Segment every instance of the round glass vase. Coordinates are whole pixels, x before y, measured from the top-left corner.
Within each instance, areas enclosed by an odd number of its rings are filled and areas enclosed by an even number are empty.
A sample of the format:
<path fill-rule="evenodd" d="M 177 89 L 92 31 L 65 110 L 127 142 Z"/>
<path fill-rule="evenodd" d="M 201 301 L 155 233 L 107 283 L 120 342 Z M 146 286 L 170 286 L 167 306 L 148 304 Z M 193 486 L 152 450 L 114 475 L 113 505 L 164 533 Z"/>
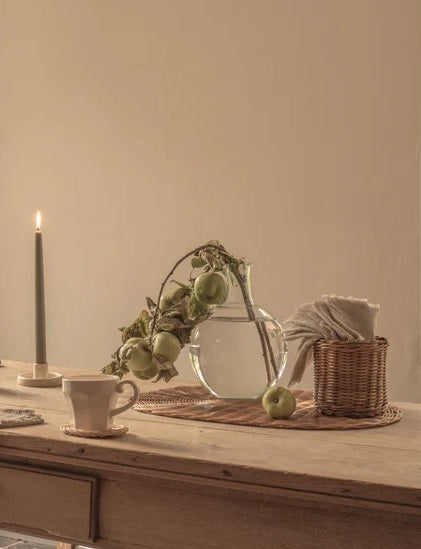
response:
<path fill-rule="evenodd" d="M 253 303 L 250 282 L 251 265 L 240 265 L 239 274 L 242 285 L 227 267 L 223 272 L 230 284 L 228 300 L 222 305 L 216 307 L 211 317 L 196 327 L 192 333 L 189 348 L 191 364 L 200 382 L 216 397 L 226 399 L 256 399 L 261 397 L 268 387 L 273 386 L 280 378 L 285 368 L 287 356 L 287 348 L 281 326 L 269 313 Z"/>

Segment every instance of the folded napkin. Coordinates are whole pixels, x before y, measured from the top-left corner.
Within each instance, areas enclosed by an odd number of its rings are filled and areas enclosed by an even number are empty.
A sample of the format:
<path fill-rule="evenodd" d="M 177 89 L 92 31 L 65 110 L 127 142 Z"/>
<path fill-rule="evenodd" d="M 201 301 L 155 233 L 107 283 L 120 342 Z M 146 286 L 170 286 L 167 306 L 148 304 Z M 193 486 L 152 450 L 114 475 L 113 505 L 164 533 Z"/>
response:
<path fill-rule="evenodd" d="M 299 306 L 293 315 L 282 324 L 286 341 L 301 340 L 297 350 L 296 360 L 289 386 L 300 381 L 306 367 L 312 361 L 312 346 L 318 339 L 335 339 L 349 341 L 374 341 L 376 334 L 376 321 L 380 309 L 378 305 L 371 304 L 365 299 L 332 295 L 324 295 L 321 300 Z"/>
<path fill-rule="evenodd" d="M 4 428 L 21 426 L 28 425 L 40 424 L 44 423 L 44 419 L 40 415 L 35 413 L 34 410 L 26 409 L 0 409 L 0 428 Z"/>

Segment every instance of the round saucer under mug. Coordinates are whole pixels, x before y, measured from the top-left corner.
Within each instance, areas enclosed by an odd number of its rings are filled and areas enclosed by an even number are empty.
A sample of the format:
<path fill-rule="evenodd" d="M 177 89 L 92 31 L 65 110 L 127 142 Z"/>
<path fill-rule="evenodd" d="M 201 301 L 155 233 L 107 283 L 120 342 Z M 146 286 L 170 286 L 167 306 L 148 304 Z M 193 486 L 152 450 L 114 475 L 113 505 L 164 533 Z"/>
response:
<path fill-rule="evenodd" d="M 65 434 L 78 437 L 87 438 L 98 438 L 119 437 L 123 436 L 128 430 L 128 427 L 121 425 L 114 424 L 111 428 L 101 431 L 77 429 L 73 424 L 69 423 L 61 426 L 61 429 Z"/>

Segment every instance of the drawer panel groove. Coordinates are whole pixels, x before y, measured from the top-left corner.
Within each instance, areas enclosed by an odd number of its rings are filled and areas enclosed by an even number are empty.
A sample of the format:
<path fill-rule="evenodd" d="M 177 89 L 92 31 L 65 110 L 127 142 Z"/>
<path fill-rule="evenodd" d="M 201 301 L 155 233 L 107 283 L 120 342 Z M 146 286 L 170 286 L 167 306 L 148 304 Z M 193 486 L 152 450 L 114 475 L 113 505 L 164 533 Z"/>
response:
<path fill-rule="evenodd" d="M 0 524 L 1 528 L 23 532 L 39 532 L 40 535 L 85 541 L 95 541 L 96 537 L 97 507 L 97 479 L 93 477 L 24 466 L 0 464 Z"/>

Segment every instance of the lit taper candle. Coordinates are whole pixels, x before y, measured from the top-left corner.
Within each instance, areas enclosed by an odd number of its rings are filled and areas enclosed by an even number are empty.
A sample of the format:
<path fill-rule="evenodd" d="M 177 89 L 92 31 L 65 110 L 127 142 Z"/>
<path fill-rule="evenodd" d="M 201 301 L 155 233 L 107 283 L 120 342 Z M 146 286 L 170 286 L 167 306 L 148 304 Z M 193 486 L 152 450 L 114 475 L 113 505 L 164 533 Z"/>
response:
<path fill-rule="evenodd" d="M 18 375 L 17 382 L 21 385 L 35 387 L 45 387 L 60 386 L 62 383 L 62 374 L 54 372 L 49 372 L 46 353 L 46 333 L 45 310 L 44 281 L 43 252 L 43 244 L 41 226 L 41 214 L 38 210 L 36 217 L 35 246 L 35 332 L 36 358 L 31 372 L 23 372 Z"/>
<path fill-rule="evenodd" d="M 35 322 L 36 364 L 47 364 L 46 347 L 46 334 L 45 311 L 44 277 L 43 256 L 43 244 L 41 226 L 41 214 L 39 210 L 36 215 L 35 249 Z"/>

